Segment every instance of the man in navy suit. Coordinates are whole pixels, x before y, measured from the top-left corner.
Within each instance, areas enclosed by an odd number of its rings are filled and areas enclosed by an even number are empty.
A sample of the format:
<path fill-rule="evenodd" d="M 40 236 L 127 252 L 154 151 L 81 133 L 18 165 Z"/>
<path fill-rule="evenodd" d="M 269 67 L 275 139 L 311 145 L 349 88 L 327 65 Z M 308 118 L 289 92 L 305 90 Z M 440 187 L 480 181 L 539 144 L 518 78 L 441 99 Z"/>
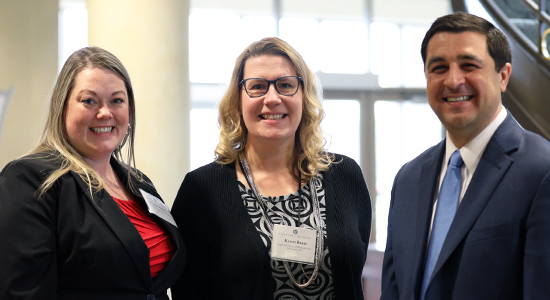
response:
<path fill-rule="evenodd" d="M 388 224 L 388 236 L 382 275 L 382 299 L 419 299 L 423 300 L 444 299 L 550 299 L 550 143 L 536 134 L 523 130 L 501 103 L 501 95 L 505 91 L 511 72 L 511 51 L 506 37 L 487 20 L 465 13 L 455 13 L 437 19 L 425 35 L 421 51 L 427 83 L 427 94 L 430 105 L 446 129 L 446 138 L 402 167 L 394 181 Z M 434 267 L 425 275 L 430 239 L 439 239 L 434 218 L 440 196 L 440 190 L 450 156 L 458 149 L 463 162 L 459 170 L 456 211 L 443 238 L 439 253 L 433 261 Z"/>

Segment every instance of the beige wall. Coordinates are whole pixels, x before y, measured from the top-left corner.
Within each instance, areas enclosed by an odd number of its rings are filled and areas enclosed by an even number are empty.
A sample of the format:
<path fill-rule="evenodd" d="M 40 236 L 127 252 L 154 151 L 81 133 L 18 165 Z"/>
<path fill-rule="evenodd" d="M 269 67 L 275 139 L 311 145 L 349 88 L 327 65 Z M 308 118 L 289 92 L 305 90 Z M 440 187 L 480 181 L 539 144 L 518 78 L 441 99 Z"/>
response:
<path fill-rule="evenodd" d="M 8 107 L 0 134 L 0 168 L 10 161 L 26 153 L 35 145 L 42 131 L 50 92 L 57 73 L 58 49 L 58 17 L 58 0 L 0 0 L 0 89 L 5 90 L 14 85 L 15 90 L 11 101 Z"/>
<path fill-rule="evenodd" d="M 175 0 L 87 0 L 88 11 L 89 45 L 103 47 L 117 56 L 128 69 L 135 92 L 137 117 L 135 154 L 137 167 L 152 180 L 163 199 L 171 206 L 183 178 L 189 168 L 189 120 L 190 98 L 188 68 L 188 27 L 189 1 Z"/>

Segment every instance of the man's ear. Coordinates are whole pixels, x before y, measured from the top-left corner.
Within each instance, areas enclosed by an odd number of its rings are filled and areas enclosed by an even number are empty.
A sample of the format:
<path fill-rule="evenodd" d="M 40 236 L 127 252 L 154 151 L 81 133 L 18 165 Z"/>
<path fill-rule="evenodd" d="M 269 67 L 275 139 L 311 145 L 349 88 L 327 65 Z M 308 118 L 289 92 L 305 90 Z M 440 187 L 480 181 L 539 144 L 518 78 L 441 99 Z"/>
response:
<path fill-rule="evenodd" d="M 506 89 L 511 73 L 511 65 L 510 63 L 506 63 L 502 68 L 500 72 L 499 71 L 500 81 L 500 90 L 502 94 Z"/>

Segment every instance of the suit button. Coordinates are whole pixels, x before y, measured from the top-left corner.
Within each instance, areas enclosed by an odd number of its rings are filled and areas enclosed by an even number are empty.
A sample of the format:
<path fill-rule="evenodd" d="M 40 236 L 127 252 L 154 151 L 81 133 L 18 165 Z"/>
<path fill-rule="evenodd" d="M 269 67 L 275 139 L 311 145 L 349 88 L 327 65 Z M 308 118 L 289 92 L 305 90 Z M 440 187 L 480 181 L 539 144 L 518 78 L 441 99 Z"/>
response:
<path fill-rule="evenodd" d="M 147 296 L 147 300 L 156 300 L 155 295 L 152 294 L 148 294 Z"/>

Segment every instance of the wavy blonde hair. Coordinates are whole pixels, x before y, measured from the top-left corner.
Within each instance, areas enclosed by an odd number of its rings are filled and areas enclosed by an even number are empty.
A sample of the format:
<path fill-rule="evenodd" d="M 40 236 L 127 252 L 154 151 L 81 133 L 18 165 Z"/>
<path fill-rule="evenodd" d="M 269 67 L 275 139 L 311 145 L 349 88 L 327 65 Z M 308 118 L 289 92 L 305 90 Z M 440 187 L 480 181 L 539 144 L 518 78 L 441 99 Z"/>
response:
<path fill-rule="evenodd" d="M 95 191 L 99 191 L 104 187 L 104 183 L 100 176 L 84 159 L 81 155 L 69 142 L 65 124 L 65 113 L 68 99 L 75 83 L 75 79 L 78 73 L 85 69 L 94 68 L 100 68 L 113 71 L 123 80 L 127 91 L 129 102 L 129 131 L 117 149 L 112 154 L 119 162 L 123 162 L 122 148 L 127 142 L 125 165 L 129 176 L 135 176 L 141 180 L 142 178 L 135 170 L 134 145 L 135 127 L 135 102 L 133 90 L 128 72 L 118 58 L 109 52 L 99 47 L 87 47 L 76 51 L 69 57 L 63 66 L 57 79 L 52 93 L 47 121 L 42 135 L 38 144 L 29 154 L 41 155 L 45 158 L 61 161 L 61 167 L 50 175 L 42 184 L 38 191 L 40 196 L 44 193 L 62 176 L 70 171 L 77 173 L 88 186 L 91 194 Z M 131 181 L 127 180 L 128 187 L 135 193 Z"/>
<path fill-rule="evenodd" d="M 322 134 L 320 124 L 324 116 L 324 111 L 321 104 L 322 94 L 322 89 L 317 78 L 307 65 L 299 53 L 286 42 L 276 37 L 268 37 L 249 45 L 237 58 L 229 86 L 219 105 L 219 114 L 218 121 L 220 128 L 220 139 L 215 151 L 216 162 L 220 164 L 229 164 L 235 162 L 244 150 L 248 132 L 241 113 L 241 94 L 243 90 L 240 83 L 243 79 L 244 68 L 248 59 L 264 55 L 280 56 L 288 59 L 298 75 L 302 79 L 303 99 L 302 104 L 303 112 L 295 137 L 295 145 L 293 159 L 290 163 L 293 171 L 293 175 L 297 181 L 307 181 L 321 171 L 326 171 L 334 160 L 334 156 L 326 152 L 324 148 L 326 142 Z"/>

